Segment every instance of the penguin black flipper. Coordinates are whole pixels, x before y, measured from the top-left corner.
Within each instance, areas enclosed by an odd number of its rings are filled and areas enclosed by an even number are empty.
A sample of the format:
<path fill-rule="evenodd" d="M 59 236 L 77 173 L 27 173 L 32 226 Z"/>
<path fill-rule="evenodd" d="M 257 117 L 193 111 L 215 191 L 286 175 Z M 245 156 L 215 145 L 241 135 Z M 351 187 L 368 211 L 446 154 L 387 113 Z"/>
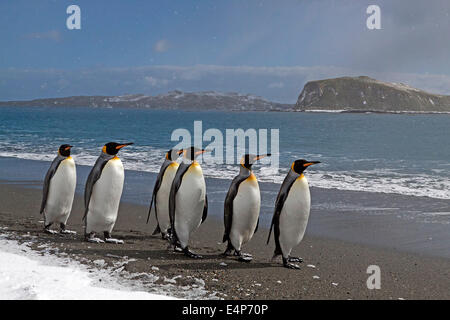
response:
<path fill-rule="evenodd" d="M 161 233 L 161 230 L 158 224 L 155 229 L 152 234 L 152 235 L 156 235 L 160 233 Z"/>
<path fill-rule="evenodd" d="M 166 160 L 161 167 L 160 171 L 157 177 L 153 190 L 152 197 L 150 205 L 147 219 L 146 223 L 148 224 L 151 213 L 151 210 L 154 203 L 155 206 L 155 213 L 156 219 L 157 219 L 156 208 L 156 196 L 161 186 L 165 171 L 172 162 L 173 161 L 167 160 Z M 158 226 L 159 226 L 159 224 L 157 220 Z"/>
<path fill-rule="evenodd" d="M 173 243 L 176 243 L 178 240 L 176 233 L 175 226 L 175 205 L 176 195 L 180 187 L 182 182 L 182 178 L 189 168 L 191 164 L 181 163 L 178 168 L 172 183 L 170 192 L 169 197 L 169 214 L 171 225 Z"/>
<path fill-rule="evenodd" d="M 267 245 L 269 243 L 271 234 L 273 228 L 274 230 L 275 239 L 276 247 L 275 252 L 279 254 L 281 253 L 281 250 L 279 242 L 279 220 L 281 212 L 290 190 L 292 186 L 295 181 L 299 176 L 299 175 L 291 171 L 290 171 L 284 180 L 282 184 L 275 203 L 275 207 L 270 229 L 267 241 Z"/>
<path fill-rule="evenodd" d="M 205 202 L 202 216 L 202 220 L 201 224 L 202 223 L 206 220 L 208 212 L 208 201 L 206 193 L 205 195 Z"/>
<path fill-rule="evenodd" d="M 47 172 L 44 180 L 43 191 L 43 196 L 41 204 L 40 213 L 41 214 L 42 214 L 45 208 L 48 196 L 51 178 L 53 177 L 62 161 L 66 158 L 59 155 L 52 161 L 52 162 L 50 167 Z"/>
<path fill-rule="evenodd" d="M 115 156 L 108 155 L 104 153 L 102 153 L 95 163 L 88 176 L 86 184 L 84 196 L 85 204 L 85 210 L 84 215 L 82 221 L 86 218 L 88 211 L 90 200 L 95 183 L 100 179 L 103 169 L 109 160 L 110 160 Z"/>
<path fill-rule="evenodd" d="M 229 240 L 229 235 L 231 231 L 232 224 L 233 210 L 233 202 L 238 192 L 239 187 L 241 183 L 247 179 L 249 175 L 237 175 L 232 181 L 224 202 L 224 223 L 225 229 L 223 237 L 223 242 Z"/>
<path fill-rule="evenodd" d="M 255 234 L 258 230 L 259 224 L 259 216 L 258 219 L 256 227 L 254 231 Z"/>

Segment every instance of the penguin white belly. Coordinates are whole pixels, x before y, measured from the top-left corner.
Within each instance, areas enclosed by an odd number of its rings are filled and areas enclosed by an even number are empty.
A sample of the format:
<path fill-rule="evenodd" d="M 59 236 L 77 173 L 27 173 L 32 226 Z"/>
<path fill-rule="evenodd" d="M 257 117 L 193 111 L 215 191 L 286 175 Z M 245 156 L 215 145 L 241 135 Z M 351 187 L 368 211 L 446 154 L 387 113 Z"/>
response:
<path fill-rule="evenodd" d="M 191 233 L 200 226 L 204 209 L 206 190 L 205 182 L 200 164 L 193 163 L 184 175 L 179 189 L 176 195 L 175 204 L 175 231 L 182 247 L 185 248 L 188 244 Z"/>
<path fill-rule="evenodd" d="M 100 177 L 94 185 L 89 205 L 86 224 L 86 232 L 102 232 L 106 231 L 111 232 L 116 222 L 120 200 L 122 194 L 124 179 L 124 170 L 122 162 L 119 158 L 113 158 L 115 159 L 109 160 L 103 169 Z"/>
<path fill-rule="evenodd" d="M 179 164 L 174 162 L 167 167 L 163 176 L 161 184 L 156 196 L 156 203 L 157 211 L 156 209 L 158 224 L 160 228 L 161 232 L 166 233 L 171 225 L 169 211 L 169 198 L 171 186 L 177 170 Z"/>
<path fill-rule="evenodd" d="M 45 224 L 54 223 L 66 223 L 71 211 L 73 202 L 76 185 L 76 168 L 74 160 L 70 157 L 62 161 L 50 181 L 49 190 L 44 213 L 45 220 Z"/>
<path fill-rule="evenodd" d="M 291 253 L 292 248 L 299 244 L 303 238 L 307 225 L 310 212 L 310 192 L 307 178 L 303 177 L 297 179 L 293 184 L 286 199 L 281 212 L 279 224 L 280 232 L 279 240 L 282 251 L 285 258 Z"/>
<path fill-rule="evenodd" d="M 260 211 L 260 192 L 258 183 L 255 177 L 251 176 L 245 180 L 240 184 L 235 198 L 233 202 L 233 210 L 232 225 L 230 233 L 230 239 L 233 246 L 236 250 L 240 251 L 242 245 L 248 242 L 252 238 L 257 224 Z"/>

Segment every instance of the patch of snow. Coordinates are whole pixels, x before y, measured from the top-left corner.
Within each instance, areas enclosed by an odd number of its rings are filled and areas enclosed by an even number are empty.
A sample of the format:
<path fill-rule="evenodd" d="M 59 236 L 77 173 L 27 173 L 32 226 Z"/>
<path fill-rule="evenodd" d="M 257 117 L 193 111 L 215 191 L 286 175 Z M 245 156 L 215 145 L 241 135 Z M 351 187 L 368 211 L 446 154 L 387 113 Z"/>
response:
<path fill-rule="evenodd" d="M 93 263 L 98 266 L 104 266 L 106 264 L 105 261 L 106 260 L 100 259 L 98 260 L 94 260 Z"/>
<path fill-rule="evenodd" d="M 128 263 L 137 260 L 124 256 L 106 255 L 117 259 L 112 266 L 104 265 L 100 268 L 102 258 L 94 261 L 75 255 L 64 255 L 50 243 L 39 244 L 35 237 L 29 237 L 30 241 L 23 241 L 25 235 L 19 235 L 5 230 L 0 235 L 0 299 L 131 299 L 176 299 L 175 296 L 188 299 L 218 299 L 215 293 L 207 292 L 201 279 L 196 279 L 196 285 L 179 286 L 171 284 L 157 284 L 159 277 L 149 272 L 141 273 L 130 273 L 125 268 Z M 31 247 L 40 247 L 40 251 L 34 251 Z"/>
<path fill-rule="evenodd" d="M 63 264 L 55 257 L 51 257 L 47 256 L 48 261 L 44 262 L 43 259 L 36 259 L 36 253 L 32 252 L 29 248 L 9 240 L 0 239 L 0 299 L 25 300 L 35 299 L 40 300 L 68 300 L 85 299 L 89 300 L 104 299 L 108 300 L 127 299 L 152 300 L 175 299 L 172 297 L 150 293 L 142 291 L 130 291 L 125 288 L 109 288 L 97 286 L 101 280 L 91 277 L 89 272 L 85 270 L 75 263 L 71 263 L 67 261 Z"/>

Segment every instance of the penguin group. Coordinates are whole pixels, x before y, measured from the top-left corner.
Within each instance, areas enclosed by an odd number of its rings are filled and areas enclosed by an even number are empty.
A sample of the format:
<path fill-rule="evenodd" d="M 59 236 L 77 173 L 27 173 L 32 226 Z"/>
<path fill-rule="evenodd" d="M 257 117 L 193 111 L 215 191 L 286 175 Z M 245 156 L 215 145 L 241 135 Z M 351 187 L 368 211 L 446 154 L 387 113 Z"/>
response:
<path fill-rule="evenodd" d="M 152 235 L 159 234 L 169 242 L 174 251 L 183 253 L 190 258 L 202 258 L 199 254 L 192 252 L 189 247 L 189 239 L 195 231 L 207 218 L 208 204 L 205 179 L 197 157 L 209 151 L 192 146 L 184 149 L 172 149 L 167 151 L 154 185 L 147 220 L 147 224 L 152 213 L 155 215 L 157 225 Z M 111 237 L 117 218 L 124 181 L 124 168 L 118 154 L 121 149 L 134 143 L 125 143 L 109 142 L 104 145 L 100 154 L 90 172 L 85 185 L 84 200 L 84 214 L 85 240 L 92 243 L 106 243 L 120 244 L 124 241 Z M 307 168 L 320 162 L 300 159 L 294 161 L 280 188 L 275 204 L 274 212 L 267 241 L 268 244 L 273 230 L 275 243 L 274 258 L 282 256 L 283 266 L 292 269 L 299 269 L 300 258 L 291 256 L 291 250 L 302 241 L 307 226 L 311 204 L 309 185 L 304 173 Z M 230 185 L 224 203 L 224 232 L 222 240 L 228 244 L 223 256 L 236 256 L 239 262 L 252 262 L 252 254 L 242 252 L 243 246 L 250 241 L 258 229 L 261 201 L 261 196 L 258 181 L 251 167 L 260 159 L 271 156 L 271 154 L 245 154 L 240 161 L 239 172 Z M 44 218 L 44 231 L 53 235 L 57 232 L 49 228 L 55 223 L 59 223 L 60 233 L 76 233 L 65 228 L 72 208 L 76 185 L 76 166 L 71 154 L 72 145 L 64 144 L 59 147 L 57 155 L 51 164 L 44 179 L 43 194 L 40 212 Z M 103 240 L 96 235 L 103 234 Z M 178 162 L 180 155 L 182 160 Z"/>

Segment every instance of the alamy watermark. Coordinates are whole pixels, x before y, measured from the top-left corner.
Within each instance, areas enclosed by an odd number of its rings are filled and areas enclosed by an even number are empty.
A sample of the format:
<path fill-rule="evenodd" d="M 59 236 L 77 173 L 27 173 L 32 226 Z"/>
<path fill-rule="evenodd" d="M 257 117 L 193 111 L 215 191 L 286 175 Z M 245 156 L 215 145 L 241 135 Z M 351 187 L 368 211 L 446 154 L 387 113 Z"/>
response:
<path fill-rule="evenodd" d="M 366 282 L 367 288 L 371 290 L 376 289 L 381 289 L 381 270 L 379 266 L 377 265 L 369 265 L 367 269 L 366 273 L 370 275 L 367 280 Z"/>
<path fill-rule="evenodd" d="M 379 6 L 377 5 L 369 5 L 366 10 L 366 13 L 370 15 L 367 19 L 366 21 L 366 25 L 369 30 L 377 30 L 381 29 L 381 10 Z"/>
<path fill-rule="evenodd" d="M 179 128 L 173 131 L 171 136 L 171 140 L 179 143 L 173 148 L 180 149 L 193 145 L 211 151 L 207 157 L 203 158 L 203 162 L 207 163 L 224 164 L 237 164 L 245 153 L 258 154 L 263 154 L 270 153 L 273 155 L 269 158 L 271 168 L 279 169 L 279 129 L 258 129 L 250 128 L 244 129 L 240 128 L 236 129 L 225 129 L 225 133 L 217 128 L 209 128 L 203 132 L 203 121 L 194 121 L 193 130 L 193 136 L 190 130 L 183 128 Z"/>
<path fill-rule="evenodd" d="M 69 30 L 80 30 L 81 28 L 81 10 L 79 6 L 77 5 L 71 5 L 67 7 L 66 12 L 66 13 L 71 15 L 66 19 L 66 25 Z"/>

